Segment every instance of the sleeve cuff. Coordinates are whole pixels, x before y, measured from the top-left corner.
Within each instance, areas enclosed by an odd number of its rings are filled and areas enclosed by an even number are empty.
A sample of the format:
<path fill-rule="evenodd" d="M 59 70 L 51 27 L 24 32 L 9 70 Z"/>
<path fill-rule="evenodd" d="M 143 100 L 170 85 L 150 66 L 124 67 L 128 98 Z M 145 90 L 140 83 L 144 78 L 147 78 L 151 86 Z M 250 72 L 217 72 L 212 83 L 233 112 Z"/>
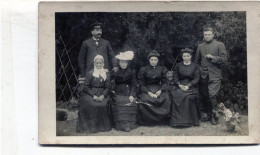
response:
<path fill-rule="evenodd" d="M 111 90 L 110 88 L 106 88 L 102 93 L 102 96 L 103 94 L 106 98 L 108 96 Z"/>
<path fill-rule="evenodd" d="M 96 94 L 88 92 L 88 96 L 89 95 L 92 97 Z"/>
<path fill-rule="evenodd" d="M 165 85 L 161 86 L 161 88 L 157 91 L 162 90 L 160 91 L 165 91 L 167 89 L 167 85 Z"/>
<path fill-rule="evenodd" d="M 87 72 L 81 72 L 80 77 L 84 77 L 85 79 L 86 73 Z"/>
<path fill-rule="evenodd" d="M 133 92 L 129 94 L 131 95 L 129 96 L 131 96 L 135 97 L 136 95 L 137 94 Z"/>
<path fill-rule="evenodd" d="M 147 94 L 148 94 L 149 91 L 147 90 L 142 91 Z"/>
<path fill-rule="evenodd" d="M 105 98 L 108 94 L 108 93 L 109 92 L 105 91 L 101 94 L 104 95 Z"/>

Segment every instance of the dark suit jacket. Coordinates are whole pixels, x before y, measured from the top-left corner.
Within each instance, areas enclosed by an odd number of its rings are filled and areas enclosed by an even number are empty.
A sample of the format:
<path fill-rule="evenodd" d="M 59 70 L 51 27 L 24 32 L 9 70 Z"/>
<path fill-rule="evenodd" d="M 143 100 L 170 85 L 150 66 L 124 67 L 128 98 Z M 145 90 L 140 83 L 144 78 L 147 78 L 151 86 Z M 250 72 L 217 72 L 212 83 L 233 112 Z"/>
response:
<path fill-rule="evenodd" d="M 81 76 L 85 76 L 87 72 L 93 69 L 94 67 L 94 57 L 97 55 L 102 55 L 104 59 L 104 68 L 108 69 L 110 70 L 112 65 L 113 67 L 117 66 L 117 61 L 115 57 L 114 51 L 113 51 L 109 41 L 106 40 L 102 38 L 100 38 L 97 46 L 95 40 L 91 37 L 83 42 L 78 56 L 78 60 L 80 72 Z"/>
<path fill-rule="evenodd" d="M 227 53 L 224 44 L 215 40 L 213 40 L 213 41 L 209 43 L 203 42 L 203 43 L 198 45 L 197 51 L 194 59 L 195 63 L 196 63 L 200 64 L 201 76 L 204 80 L 207 76 L 208 75 L 209 76 L 209 80 L 221 80 L 222 78 L 221 68 L 221 64 L 223 64 L 227 62 Z M 210 54 L 214 56 L 214 58 L 210 60 L 205 57 L 207 55 L 205 54 Z"/>

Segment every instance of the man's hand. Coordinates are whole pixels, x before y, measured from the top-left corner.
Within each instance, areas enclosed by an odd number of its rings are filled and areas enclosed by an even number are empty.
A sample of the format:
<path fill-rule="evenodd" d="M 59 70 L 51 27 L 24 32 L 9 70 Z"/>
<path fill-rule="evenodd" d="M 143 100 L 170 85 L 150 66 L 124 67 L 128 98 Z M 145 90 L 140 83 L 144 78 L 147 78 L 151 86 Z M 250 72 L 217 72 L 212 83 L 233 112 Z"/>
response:
<path fill-rule="evenodd" d="M 113 71 L 116 72 L 118 71 L 119 67 L 113 67 Z"/>
<path fill-rule="evenodd" d="M 157 97 L 159 97 L 160 96 L 162 91 L 160 90 L 159 89 L 156 93 Z"/>
<path fill-rule="evenodd" d="M 214 56 L 210 54 L 206 54 L 206 58 L 211 59 L 214 57 Z"/>
<path fill-rule="evenodd" d="M 129 99 L 131 103 L 134 102 L 134 97 L 132 96 L 130 96 Z"/>
<path fill-rule="evenodd" d="M 99 96 L 98 100 L 101 102 L 103 101 L 104 97 L 104 95 L 100 95 L 102 96 Z"/>
<path fill-rule="evenodd" d="M 95 95 L 94 94 L 93 98 L 96 102 L 97 101 L 100 99 Z"/>

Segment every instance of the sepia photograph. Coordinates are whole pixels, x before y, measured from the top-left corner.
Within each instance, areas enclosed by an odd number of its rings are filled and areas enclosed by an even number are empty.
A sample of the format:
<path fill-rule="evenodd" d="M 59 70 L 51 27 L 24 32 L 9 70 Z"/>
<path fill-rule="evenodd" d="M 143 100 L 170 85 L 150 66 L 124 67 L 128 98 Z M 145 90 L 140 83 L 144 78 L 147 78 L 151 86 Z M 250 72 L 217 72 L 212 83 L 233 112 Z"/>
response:
<path fill-rule="evenodd" d="M 0 152 L 5 155 L 29 154 L 46 155 L 116 154 L 157 154 L 170 155 L 174 154 L 193 155 L 226 155 L 259 155 L 260 141 L 260 29 L 260 2 L 256 0 L 251 1 L 187 0 L 183 1 L 175 0 L 92 0 L 88 1 L 76 0 L 72 1 L 68 0 L 12 0 L 1 3 L 0 23 L 1 31 L 0 77 L 1 89 L 0 123 L 1 133 Z"/>
<path fill-rule="evenodd" d="M 46 144 L 151 144 L 206 143 L 226 143 L 235 142 L 236 137 L 242 139 L 238 143 L 249 142 L 252 134 L 257 134 L 257 122 L 255 128 L 248 122 L 259 121 L 250 109 L 249 88 L 249 57 L 253 57 L 252 48 L 247 47 L 252 44 L 248 27 L 252 25 L 251 17 L 253 13 L 243 8 L 245 3 L 213 3 L 193 3 L 189 2 L 181 3 L 140 2 L 140 7 L 136 9 L 133 3 L 108 2 L 105 4 L 91 3 L 41 3 L 39 12 L 40 28 L 39 42 L 40 46 L 39 65 L 40 75 L 44 75 L 39 79 L 40 86 L 39 123 L 39 135 Z M 223 4 L 227 4 L 225 9 L 215 9 Z M 257 100 L 251 100 L 251 108 L 256 105 Z M 49 117 L 44 118 L 43 111 L 49 113 Z M 239 9 L 229 9 L 236 4 Z M 53 139 L 48 142 L 48 137 L 48 132 Z M 215 142 L 211 140 L 207 141 L 211 137 L 217 138 Z M 186 141 L 186 137 L 191 137 L 190 141 Z M 203 8 L 192 7 L 193 4 Z M 51 63 L 43 65 L 45 61 Z M 205 10 L 206 6 L 212 6 Z M 179 5 L 182 9 L 177 9 Z M 50 104 L 45 104 L 50 100 Z M 51 118 L 48 123 L 47 118 Z"/>
<path fill-rule="evenodd" d="M 113 13 L 55 13 L 56 73 L 57 136 L 80 136 L 97 135 L 108 136 L 127 135 L 154 136 L 162 135 L 167 136 L 225 136 L 229 135 L 238 136 L 248 135 L 247 66 L 246 21 L 246 12 L 233 12 L 177 12 Z"/>

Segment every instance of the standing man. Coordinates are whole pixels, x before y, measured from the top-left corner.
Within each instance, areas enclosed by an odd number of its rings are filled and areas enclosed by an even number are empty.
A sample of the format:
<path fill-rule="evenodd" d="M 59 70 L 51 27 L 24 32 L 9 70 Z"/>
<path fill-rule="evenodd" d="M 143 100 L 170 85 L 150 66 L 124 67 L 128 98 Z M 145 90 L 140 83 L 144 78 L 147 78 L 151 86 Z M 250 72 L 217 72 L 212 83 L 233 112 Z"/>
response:
<path fill-rule="evenodd" d="M 199 64 L 200 65 L 201 77 L 199 83 L 200 100 L 202 115 L 202 121 L 208 121 L 210 120 L 212 125 L 217 125 L 218 123 L 218 119 L 216 115 L 216 112 L 218 109 L 217 95 L 220 89 L 222 76 L 221 69 L 221 64 L 223 64 L 227 62 L 227 53 L 225 47 L 223 43 L 215 40 L 214 37 L 214 30 L 211 26 L 207 26 L 203 28 L 204 37 L 204 41 L 203 43 L 198 45 L 197 51 L 195 57 L 195 62 Z"/>
<path fill-rule="evenodd" d="M 80 77 L 85 77 L 86 73 L 87 72 L 93 69 L 94 69 L 94 57 L 97 55 L 102 55 L 104 59 L 104 68 L 111 70 L 111 65 L 116 73 L 118 69 L 117 64 L 117 60 L 115 59 L 115 55 L 113 50 L 110 44 L 110 42 L 102 38 L 101 39 L 102 31 L 102 23 L 95 23 L 91 25 L 91 29 L 92 37 L 88 39 L 83 42 L 78 56 L 78 60 L 80 72 Z"/>

